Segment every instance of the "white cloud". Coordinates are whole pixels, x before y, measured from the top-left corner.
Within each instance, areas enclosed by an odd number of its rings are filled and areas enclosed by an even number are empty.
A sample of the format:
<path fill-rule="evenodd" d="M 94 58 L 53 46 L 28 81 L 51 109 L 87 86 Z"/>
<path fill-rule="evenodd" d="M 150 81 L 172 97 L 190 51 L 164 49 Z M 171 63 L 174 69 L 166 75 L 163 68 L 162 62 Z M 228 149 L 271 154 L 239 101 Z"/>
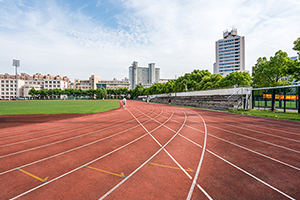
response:
<path fill-rule="evenodd" d="M 72 78 L 87 79 L 91 74 L 100 75 L 103 79 L 122 78 L 128 75 L 128 68 L 133 60 L 137 60 L 141 66 L 146 66 L 148 62 L 155 62 L 157 67 L 161 67 L 161 78 L 172 78 L 176 75 L 180 76 L 187 72 L 191 72 L 195 68 L 212 70 L 212 66 L 215 60 L 215 41 L 222 38 L 222 31 L 235 26 L 238 30 L 238 35 L 244 35 L 246 39 L 246 67 L 249 71 L 259 56 L 270 56 L 280 49 L 287 51 L 290 56 L 297 54 L 292 50 L 294 40 L 300 37 L 300 28 L 297 23 L 300 19 L 300 6 L 298 1 L 288 0 L 243 1 L 237 0 L 230 0 L 226 1 L 218 0 L 207 1 L 201 0 L 176 0 L 144 1 L 136 0 L 120 1 L 114 4 L 123 12 L 115 13 L 110 19 L 116 23 L 110 26 L 106 25 L 100 20 L 84 14 L 83 10 L 89 9 L 91 5 L 85 4 L 75 9 L 50 0 L 45 3 L 38 3 L 30 5 L 23 1 L 9 2 L 0 2 L 0 45 L 0 73 L 14 73 L 11 64 L 13 58 L 18 58 L 22 61 L 20 71 L 32 74 L 38 72 L 44 74 L 49 73 L 54 74 L 67 75 Z M 102 4 L 102 0 L 93 5 L 100 8 Z"/>

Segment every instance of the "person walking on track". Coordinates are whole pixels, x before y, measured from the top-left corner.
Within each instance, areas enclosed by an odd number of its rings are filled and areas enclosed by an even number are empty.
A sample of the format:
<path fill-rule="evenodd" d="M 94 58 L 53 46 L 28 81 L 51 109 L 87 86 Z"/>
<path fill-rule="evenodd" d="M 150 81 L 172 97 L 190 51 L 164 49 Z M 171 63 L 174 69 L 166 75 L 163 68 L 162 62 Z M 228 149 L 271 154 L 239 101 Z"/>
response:
<path fill-rule="evenodd" d="M 169 98 L 168 101 L 169 105 L 171 105 L 171 98 Z"/>
<path fill-rule="evenodd" d="M 124 97 L 122 101 L 123 103 L 123 109 L 127 108 L 126 107 L 126 98 Z"/>

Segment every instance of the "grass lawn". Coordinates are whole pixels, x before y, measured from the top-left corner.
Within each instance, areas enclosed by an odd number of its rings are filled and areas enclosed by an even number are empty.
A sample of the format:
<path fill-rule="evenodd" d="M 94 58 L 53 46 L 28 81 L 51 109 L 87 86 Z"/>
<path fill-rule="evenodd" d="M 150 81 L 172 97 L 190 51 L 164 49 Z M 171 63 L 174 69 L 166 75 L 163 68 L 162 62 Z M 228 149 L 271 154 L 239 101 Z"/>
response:
<path fill-rule="evenodd" d="M 225 112 L 241 114 L 246 115 L 250 115 L 255 116 L 272 118 L 288 120 L 300 121 L 300 114 L 299 114 L 296 112 L 288 112 L 284 113 L 283 111 L 276 111 L 272 112 L 271 110 L 260 110 L 254 109 L 252 110 L 233 110 L 223 111 Z"/>
<path fill-rule="evenodd" d="M 106 101 L 100 100 L 31 100 L 29 101 L 0 101 L 0 115 L 11 115 L 34 114 L 58 114 L 91 113 L 95 113 L 102 112 L 118 108 L 120 107 L 118 100 L 104 100 Z"/>

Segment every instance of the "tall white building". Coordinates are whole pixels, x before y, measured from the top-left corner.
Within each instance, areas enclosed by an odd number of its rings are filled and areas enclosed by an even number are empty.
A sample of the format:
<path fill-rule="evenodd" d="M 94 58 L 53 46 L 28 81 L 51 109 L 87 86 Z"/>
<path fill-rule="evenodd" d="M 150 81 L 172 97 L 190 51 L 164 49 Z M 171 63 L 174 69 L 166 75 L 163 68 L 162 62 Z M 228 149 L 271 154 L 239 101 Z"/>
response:
<path fill-rule="evenodd" d="M 244 36 L 241 36 L 237 35 L 237 29 L 233 28 L 229 33 L 228 30 L 227 30 L 223 32 L 223 39 L 216 41 L 216 61 L 213 66 L 214 70 L 213 70 L 215 74 L 220 74 L 224 76 L 234 71 L 245 71 L 245 41 Z"/>
<path fill-rule="evenodd" d="M 130 85 L 131 89 L 133 89 L 138 85 L 142 85 L 148 87 L 159 81 L 160 77 L 160 68 L 155 68 L 155 63 L 150 63 L 149 62 L 148 67 L 140 67 L 138 66 L 138 62 L 134 61 L 132 65 L 129 68 L 129 77 Z"/>

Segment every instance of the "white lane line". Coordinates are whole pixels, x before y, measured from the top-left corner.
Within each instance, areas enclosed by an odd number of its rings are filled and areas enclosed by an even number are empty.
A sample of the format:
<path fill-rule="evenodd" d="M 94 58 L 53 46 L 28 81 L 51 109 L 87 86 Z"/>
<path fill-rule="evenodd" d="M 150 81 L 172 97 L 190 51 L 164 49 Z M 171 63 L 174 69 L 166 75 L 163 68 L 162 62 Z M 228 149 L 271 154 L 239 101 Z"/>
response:
<path fill-rule="evenodd" d="M 191 188 L 189 191 L 189 195 L 192 195 L 195 185 L 205 194 L 208 199 L 212 200 L 212 199 L 208 193 L 198 184 L 196 182 L 197 178 L 195 180 L 195 177 L 199 177 L 198 176 L 200 171 L 200 169 L 203 159 L 204 155 L 204 151 L 202 151 L 201 157 L 198 166 L 197 171 L 193 181 L 192 184 Z M 192 178 L 186 171 L 175 159 L 165 148 L 163 149 L 167 154 L 176 164 L 188 177 L 188 178 L 192 180 Z M 170 130 L 176 134 L 176 131 L 170 128 L 165 125 L 162 125 Z M 152 134 L 149 135 L 161 146 L 162 148 L 162 146 L 155 138 Z M 186 124 L 186 116 L 185 112 L 181 110 L 185 115 L 185 119 L 184 124 Z M 155 121 L 160 124 L 161 124 L 160 122 L 154 119 L 153 120 Z M 206 146 L 206 142 L 207 136 L 205 136 L 205 144 Z M 145 130 L 148 131 L 143 125 L 142 125 Z M 205 124 L 205 128 L 206 130 L 206 126 Z M 147 116 L 150 118 L 152 117 Z M 200 115 L 199 116 L 202 118 Z M 173 113 L 173 110 L 172 111 Z"/>
<path fill-rule="evenodd" d="M 65 126 L 66 122 L 61 126 L 49 129 L 46 128 L 45 130 L 40 130 L 32 132 L 31 132 L 24 134 L 15 135 L 7 137 L 1 138 L 0 139 L 1 140 L 9 139 L 18 137 L 23 136 L 25 136 L 35 134 L 41 132 L 43 132 L 42 133 L 46 131 L 48 132 L 54 130 L 63 128 L 74 127 L 74 123 L 78 123 L 78 119 L 77 121 L 67 121 L 67 124 L 72 124 L 68 126 Z M 100 115 L 102 116 L 85 118 L 81 121 L 79 121 L 80 123 L 91 119 L 95 119 L 96 120 L 104 117 L 109 117 L 106 115 Z M 93 121 L 89 121 L 86 123 L 91 123 L 89 124 L 96 123 L 103 123 L 105 122 Z M 61 124 L 63 122 L 56 122 L 51 125 L 54 126 L 57 124 Z M 28 129 L 25 129 L 21 130 L 18 132 L 25 130 L 28 131 Z M 86 124 L 85 124 L 81 124 L 79 125 L 86 126 Z M 129 116 L 122 119 L 124 119 L 127 118 L 125 119 L 129 118 Z M 106 119 L 108 118 L 105 119 L 108 121 L 110 121 Z M 15 132 L 17 132 L 16 130 Z M 9 131 L 8 133 L 10 133 Z M 44 126 L 43 127 L 44 129 Z"/>
<path fill-rule="evenodd" d="M 241 134 L 235 132 L 220 128 L 209 125 L 207 126 L 224 131 L 237 135 L 250 139 L 264 143 L 274 146 L 287 150 L 298 153 L 300 153 L 300 151 L 294 150 L 295 149 L 290 149 L 290 148 L 279 145 L 265 141 L 255 138 Z"/>
<path fill-rule="evenodd" d="M 214 137 L 221 140 L 231 144 L 239 147 L 256 154 L 262 156 L 266 158 L 274 161 L 287 166 L 297 170 L 299 170 L 300 168 L 294 166 L 284 162 L 268 156 L 263 154 L 247 148 L 242 146 L 229 141 L 218 137 L 214 135 L 208 133 L 208 136 Z M 204 132 L 193 127 L 188 125 L 185 126 L 188 127 L 194 130 L 204 133 Z M 182 123 L 175 120 L 170 120 L 179 124 L 180 124 Z M 166 128 L 170 129 L 169 127 L 165 126 Z M 162 117 L 164 117 L 163 115 Z"/>
<path fill-rule="evenodd" d="M 101 200 L 108 196 L 110 194 L 115 190 L 127 180 L 132 176 L 144 166 L 154 157 L 165 148 L 165 146 L 169 144 L 181 130 L 183 128 L 184 124 L 182 124 L 182 125 L 179 130 L 178 130 L 176 134 L 174 134 L 172 138 L 167 142 L 155 153 L 141 165 L 130 174 L 124 179 L 115 186 L 102 196 L 99 200 Z M 151 132 L 147 132 L 147 135 L 152 132 L 154 131 L 149 131 Z M 163 126 L 162 125 L 162 124 L 158 126 L 159 127 Z M 173 115 L 173 110 L 172 112 L 172 117 Z M 135 117 L 133 114 L 132 116 L 135 118 Z M 166 122 L 168 121 L 164 122 L 164 125 Z"/>
<path fill-rule="evenodd" d="M 39 137 L 31 139 L 19 141 L 20 142 L 9 143 L 4 145 L 0 145 L 0 148 L 7 147 L 5 146 L 10 146 L 22 143 L 24 143 L 37 140 L 47 138 L 54 136 L 63 134 L 72 132 L 82 130 L 84 130 L 88 128 L 95 127 L 99 126 L 99 124 L 93 124 L 93 125 L 81 127 L 81 128 L 74 129 L 67 131 L 65 131 L 49 135 Z"/>
<path fill-rule="evenodd" d="M 198 165 L 197 170 L 195 175 L 191 186 L 187 197 L 186 199 L 189 200 L 191 199 L 195 185 L 197 181 L 197 179 L 199 175 L 202 163 L 204 158 L 204 154 L 206 149 L 207 139 L 207 129 L 205 121 L 202 117 L 202 116 L 195 112 L 201 119 L 202 120 L 204 125 L 205 131 L 204 145 L 203 146 L 201 155 L 200 160 Z"/>
<path fill-rule="evenodd" d="M 205 150 L 208 152 L 213 155 L 222 160 L 228 164 L 239 170 L 244 173 L 255 179 L 261 183 L 274 190 L 281 194 L 290 199 L 295 200 L 297 200 L 290 196 L 278 189 L 274 187 L 262 180 L 248 172 L 241 168 L 228 161 L 220 156 L 216 154 L 209 150 Z M 197 146 L 201 148 L 202 148 L 202 146 L 191 140 L 185 137 L 184 138 L 186 139 Z"/>
<path fill-rule="evenodd" d="M 24 150 L 23 150 L 16 152 L 0 156 L 0 159 L 6 157 L 22 153 L 33 150 L 41 148 L 55 144 L 61 143 L 66 141 L 74 139 L 88 135 L 99 132 L 104 130 L 109 129 L 125 124 L 132 122 L 130 121 L 135 121 L 133 120 L 135 119 L 128 121 L 121 124 L 113 125 L 115 126 L 106 127 L 106 128 L 91 132 L 81 135 L 76 136 L 69 138 L 61 140 L 51 143 L 44 145 L 39 146 Z"/>
<path fill-rule="evenodd" d="M 237 126 L 225 123 L 227 122 L 231 122 L 230 121 L 226 121 L 224 122 L 213 122 L 215 123 L 224 125 L 234 127 L 236 128 L 245 130 L 258 133 L 274 137 L 282 139 L 291 141 L 300 143 L 300 140 L 298 140 L 286 137 L 275 135 L 267 133 L 260 131 L 247 128 L 241 127 L 242 126 Z M 236 123 L 249 125 L 250 124 L 235 122 Z M 285 131 L 286 133 L 295 134 L 291 132 Z M 277 129 L 276 131 L 281 131 Z M 267 129 L 271 130 L 270 128 Z M 298 134 L 296 134 L 296 135 L 300 135 Z M 258 127 L 257 125 L 256 127 Z"/>
<path fill-rule="evenodd" d="M 126 132 L 135 128 L 139 127 L 140 126 L 139 124 L 135 126 L 128 129 L 122 131 L 98 140 L 85 144 L 72 149 L 66 150 L 68 153 L 79 149 L 85 147 L 99 142 L 113 137 L 125 132 Z M 0 173 L 0 175 L 2 175 L 13 171 L 19 168 L 23 168 L 40 162 L 65 154 L 65 152 L 63 152 L 61 153 L 55 154 L 55 155 L 38 160 L 34 162 L 30 163 L 17 167 L 14 168 Z M 155 118 L 159 117 L 162 113 L 164 111 L 160 111 L 162 112 L 156 116 L 155 117 Z M 145 124 L 152 120 L 147 120 L 149 121 L 144 122 Z M 153 111 L 149 113 L 150 115 Z"/>
<path fill-rule="evenodd" d="M 111 113 L 104 115 L 102 115 L 99 113 L 95 114 L 92 114 L 92 116 L 79 116 L 71 119 L 74 119 L 73 123 L 79 120 L 82 120 L 81 118 L 86 118 L 84 119 L 83 120 L 87 120 L 93 118 L 91 119 L 95 118 L 96 119 L 100 117 L 112 115 Z M 32 129 L 36 129 L 38 127 L 34 127 L 27 129 L 24 127 L 31 126 L 33 125 L 31 124 L 22 126 L 24 129 L 22 130 L 9 130 L 5 132 L 0 133 L 0 135 L 16 132 L 27 131 Z M 68 119 L 63 119 L 59 120 L 54 122 L 55 123 L 51 122 L 44 122 L 43 124 L 51 123 L 49 125 L 45 126 L 43 125 L 42 127 L 46 129 L 42 130 L 43 131 L 48 130 L 47 127 L 52 126 L 56 124 L 65 123 L 65 121 L 69 122 Z M 16 129 L 16 127 L 8 127 L 5 129 Z"/>
<path fill-rule="evenodd" d="M 138 138 L 110 152 L 89 162 L 66 173 L 51 180 L 44 183 L 43 184 L 29 190 L 19 195 L 12 198 L 10 199 L 12 200 L 16 199 L 29 193 L 44 186 L 57 180 L 78 170 L 85 167 L 87 165 L 89 165 L 117 151 L 124 148 L 125 147 L 139 140 L 148 135 L 148 133 L 145 134 Z M 160 127 L 161 125 L 151 131 L 151 132 L 154 131 Z M 123 180 L 125 180 L 129 177 L 127 176 L 128 177 Z M 172 116 L 169 118 L 170 119 Z"/>

